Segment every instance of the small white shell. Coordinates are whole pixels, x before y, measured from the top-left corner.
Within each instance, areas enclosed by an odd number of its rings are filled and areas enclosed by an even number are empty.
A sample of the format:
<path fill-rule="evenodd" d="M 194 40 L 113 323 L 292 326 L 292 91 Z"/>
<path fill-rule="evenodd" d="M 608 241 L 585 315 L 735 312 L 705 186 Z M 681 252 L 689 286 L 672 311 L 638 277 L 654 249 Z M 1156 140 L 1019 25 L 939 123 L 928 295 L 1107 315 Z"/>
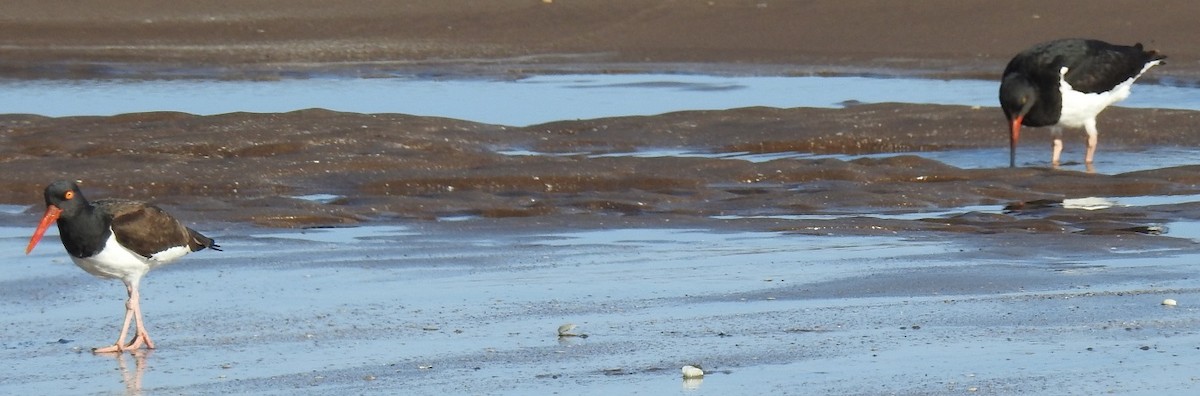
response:
<path fill-rule="evenodd" d="M 1162 305 L 1167 306 L 1175 306 L 1177 305 L 1177 301 L 1173 299 L 1167 298 L 1169 299 L 1165 299 L 1162 301 Z"/>
<path fill-rule="evenodd" d="M 681 370 L 683 378 L 700 378 L 704 376 L 703 370 L 694 366 L 688 365 L 684 365 Z"/>

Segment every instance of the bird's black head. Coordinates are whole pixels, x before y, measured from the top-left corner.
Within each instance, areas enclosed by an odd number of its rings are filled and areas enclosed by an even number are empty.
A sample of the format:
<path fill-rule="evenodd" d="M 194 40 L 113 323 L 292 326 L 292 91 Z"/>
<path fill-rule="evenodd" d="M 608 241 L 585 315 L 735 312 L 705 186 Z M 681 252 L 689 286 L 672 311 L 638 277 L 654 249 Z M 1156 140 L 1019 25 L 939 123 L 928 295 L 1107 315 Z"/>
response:
<path fill-rule="evenodd" d="M 1038 98 L 1036 87 L 1029 79 L 1024 76 L 1016 74 L 1011 74 L 1004 77 L 1000 87 L 999 98 L 1001 106 L 1008 120 L 1012 121 L 1019 118 L 1023 118 L 1030 110 Z"/>
<path fill-rule="evenodd" d="M 73 213 L 84 207 L 88 206 L 88 202 L 81 193 L 77 184 L 69 181 L 61 180 L 52 183 L 46 187 L 44 195 L 47 206 L 54 206 L 66 213 Z"/>
<path fill-rule="evenodd" d="M 1038 96 L 1036 87 L 1026 76 L 1016 73 L 1005 75 L 1002 80 L 999 95 L 1001 106 L 1009 122 L 1010 132 L 1010 167 L 1015 167 L 1015 154 L 1019 139 L 1020 129 L 1025 117 L 1029 112 L 1037 100 Z"/>
<path fill-rule="evenodd" d="M 83 196 L 75 183 L 67 181 L 55 181 L 46 187 L 44 194 L 46 205 L 46 210 L 26 249 L 28 255 L 38 243 L 50 225 L 58 221 L 60 235 L 68 252 L 74 255 L 78 254 L 78 245 L 67 242 L 68 234 L 64 228 L 64 221 L 69 222 L 75 219 L 79 219 L 79 215 L 85 212 L 90 205 Z"/>

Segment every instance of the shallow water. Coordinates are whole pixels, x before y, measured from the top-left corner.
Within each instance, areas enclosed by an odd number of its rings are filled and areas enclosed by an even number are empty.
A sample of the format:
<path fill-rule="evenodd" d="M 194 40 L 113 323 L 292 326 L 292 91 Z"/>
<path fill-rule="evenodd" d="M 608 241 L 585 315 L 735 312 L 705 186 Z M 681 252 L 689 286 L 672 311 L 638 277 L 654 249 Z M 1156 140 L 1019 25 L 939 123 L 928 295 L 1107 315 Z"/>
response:
<path fill-rule="evenodd" d="M 913 78 L 720 76 L 683 74 L 607 74 L 599 75 L 545 75 L 512 80 L 480 79 L 433 79 L 420 77 L 283 79 L 274 81 L 143 80 L 14 80 L 0 81 L 0 112 L 37 114 L 49 116 L 102 115 L 151 111 L 176 111 L 205 115 L 233 112 L 284 112 L 309 108 L 365 113 L 397 113 L 446 117 L 500 125 L 522 126 L 553 121 L 634 115 L 650 115 L 683 110 L 725 109 L 751 106 L 790 107 L 838 107 L 853 101 L 869 103 L 886 102 L 996 106 L 997 85 L 994 81 L 917 79 Z M 1200 110 L 1200 95 L 1195 88 L 1140 84 L 1121 106 Z"/>
<path fill-rule="evenodd" d="M 29 207 L 24 205 L 0 204 L 0 214 L 19 214 L 25 212 Z"/>
<path fill-rule="evenodd" d="M 1003 149 L 972 149 L 851 155 L 839 154 L 827 155 L 793 152 L 779 152 L 762 154 L 741 152 L 722 152 L 716 153 L 674 149 L 659 149 L 598 154 L 580 153 L 547 153 L 525 150 L 504 150 L 497 153 L 514 156 L 567 156 L 586 155 L 592 158 L 617 157 L 694 157 L 763 162 L 782 159 L 817 159 L 830 158 L 848 161 L 860 158 L 886 158 L 904 155 L 915 155 L 965 169 L 983 169 L 994 168 L 999 164 L 1007 163 L 1008 151 Z M 1102 174 L 1114 174 L 1196 164 L 1200 155 L 1200 149 L 1181 147 L 1154 147 L 1145 150 L 1131 151 L 1105 150 L 1096 156 L 1094 172 Z M 1043 161 L 1031 161 L 1023 160 L 1017 165 L 1050 167 L 1047 152 L 1027 153 L 1030 158 L 1036 155 L 1047 156 Z M 1067 162 L 1059 169 L 1085 171 L 1084 164 Z M 1064 158 L 1082 157 L 1082 153 L 1077 153 L 1070 149 L 1064 149 Z"/>
<path fill-rule="evenodd" d="M 519 228 L 469 229 L 492 220 L 461 215 L 434 222 L 301 230 L 228 229 L 211 232 L 227 251 L 203 251 L 149 275 L 143 293 L 149 324 L 160 349 L 139 358 L 92 356 L 86 348 L 111 341 L 120 318 L 123 291 L 117 282 L 95 280 L 70 264 L 52 232 L 31 256 L 22 254 L 33 227 L 0 227 L 0 261 L 9 267 L 0 280 L 0 359 L 23 362 L 0 375 L 0 393 L 329 394 L 394 394 L 398 388 L 416 394 L 909 394 L 1184 393 L 1198 382 L 1186 368 L 1195 366 L 1200 282 L 1191 273 L 1200 254 L 1194 246 L 1138 244 L 1173 237 L 1200 240 L 1197 221 L 1171 221 L 1166 236 L 1073 237 L 1060 235 L 912 235 L 905 237 L 839 237 L 689 228 L 609 228 L 589 223 L 574 231 Z M 337 107 L 286 101 L 290 93 L 386 108 L 349 111 L 422 113 L 424 103 L 484 112 L 452 118 L 531 116 L 492 122 L 515 125 L 561 119 L 630 114 L 571 113 L 578 110 L 663 112 L 652 104 L 737 107 L 764 103 L 690 102 L 680 97 L 788 98 L 798 96 L 834 107 L 844 100 L 870 101 L 866 91 L 829 92 L 828 80 L 814 88 L 788 88 L 786 80 L 669 76 L 556 76 L 514 81 L 428 81 L 424 92 L 392 80 L 349 99 L 340 90 L 375 81 L 315 81 L 328 88 L 279 88 L 291 83 L 234 83 L 225 101 L 240 111 L 287 111 L 258 106 Z M 1101 152 L 1097 171 L 1112 173 L 1185 164 L 1198 153 L 1184 149 L 1158 148 L 1142 153 Z M 106 94 L 72 103 L 63 98 L 38 100 L 91 111 L 132 98 L 160 106 L 184 87 L 161 81 L 160 92 L 146 97 L 118 86 L 98 89 Z M 1004 150 L 963 150 L 920 154 L 964 169 L 1006 163 Z M 1092 204 L 1143 206 L 1195 202 L 1198 196 L 1101 197 Z M 690 153 L 665 151 L 606 155 L 712 156 L 747 161 L 815 157 L 791 154 Z M 964 206 L 935 212 L 867 215 L 904 220 L 1003 210 L 1001 206 Z M 967 89 L 953 95 L 991 102 L 995 84 L 940 82 Z M 683 382 L 677 371 L 683 364 L 701 364 L 710 373 L 703 381 Z M 560 340 L 553 331 L 567 321 L 590 337 Z M 317 193 L 293 197 L 325 204 L 344 197 Z M 0 211 L 12 216 L 37 209 L 11 204 Z M 918 88 L 898 84 L 884 92 L 898 97 Z M 1101 247 L 1103 254 L 1071 250 L 1079 244 Z M 781 222 L 810 220 L 818 217 L 774 216 Z M 863 83 L 904 83 L 904 79 L 867 79 Z M 1175 309 L 1158 304 L 1167 297 L 1181 301 Z M 520 92 L 534 92 L 549 103 L 526 98 Z M 742 217 L 717 217 L 713 222 L 748 220 Z M 473 92 L 492 85 L 496 92 Z"/>
<path fill-rule="evenodd" d="M 1005 205 L 971 205 L 967 206 L 942 208 L 937 210 L 907 211 L 892 213 L 867 212 L 859 213 L 850 212 L 840 213 L 773 215 L 717 215 L 710 218 L 721 220 L 757 219 L 804 220 L 841 220 L 861 217 L 894 220 L 917 220 L 955 217 L 969 213 L 998 214 L 1006 213 Z M 1186 195 L 1114 197 L 1087 197 L 1064 199 L 1061 204 L 1063 208 L 1086 211 L 1096 211 L 1119 207 L 1144 207 L 1160 205 L 1173 205 L 1200 202 L 1200 195 Z M 1200 242 L 1200 221 L 1177 219 L 1161 224 L 1152 225 L 1161 229 L 1161 234 L 1171 237 L 1188 239 Z"/>
<path fill-rule="evenodd" d="M 655 228 L 514 232 L 506 227 L 470 232 L 420 224 L 288 231 L 247 229 L 215 233 L 226 252 L 200 252 L 150 274 L 143 288 L 144 308 L 160 349 L 133 357 L 94 356 L 85 349 L 110 340 L 119 322 L 122 296 L 119 284 L 94 279 L 71 265 L 59 247 L 48 243 L 26 257 L 20 251 L 32 228 L 0 229 L 0 258 L 8 267 L 0 287 L 0 358 L 22 362 L 3 373 L 0 391 L 7 394 L 84 393 L 394 394 L 398 388 L 414 394 L 844 394 L 883 393 L 958 394 L 975 391 L 993 394 L 1136 391 L 1180 392 L 1195 385 L 1186 368 L 1194 366 L 1200 284 L 1186 273 L 1197 252 L 1125 249 L 1119 257 L 1099 257 L 1052 250 L 1005 251 L 1008 243 L 945 238 L 821 237 L 781 233 Z M 678 367 L 699 363 L 710 373 L 701 381 L 683 382 Z M 555 328 L 573 322 L 587 338 L 557 339 Z M 1171 310 L 1158 304 L 1166 296 L 1182 303 Z"/>

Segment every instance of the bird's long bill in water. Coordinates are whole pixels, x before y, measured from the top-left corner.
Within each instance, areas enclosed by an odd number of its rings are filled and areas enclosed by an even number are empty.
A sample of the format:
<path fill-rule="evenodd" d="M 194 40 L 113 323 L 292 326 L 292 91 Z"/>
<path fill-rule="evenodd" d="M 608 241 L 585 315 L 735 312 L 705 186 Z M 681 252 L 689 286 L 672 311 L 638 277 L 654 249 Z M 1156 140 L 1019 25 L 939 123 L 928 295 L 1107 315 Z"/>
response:
<path fill-rule="evenodd" d="M 48 205 L 45 213 L 40 223 L 32 237 L 25 251 L 26 254 L 28 255 L 41 239 L 51 224 L 58 220 L 62 210 L 56 206 L 52 205 Z"/>
<path fill-rule="evenodd" d="M 1010 167 L 1015 167 L 1015 155 L 1019 138 L 1020 128 L 1022 124 L 1023 116 L 1018 115 L 1011 120 L 1010 131 Z"/>

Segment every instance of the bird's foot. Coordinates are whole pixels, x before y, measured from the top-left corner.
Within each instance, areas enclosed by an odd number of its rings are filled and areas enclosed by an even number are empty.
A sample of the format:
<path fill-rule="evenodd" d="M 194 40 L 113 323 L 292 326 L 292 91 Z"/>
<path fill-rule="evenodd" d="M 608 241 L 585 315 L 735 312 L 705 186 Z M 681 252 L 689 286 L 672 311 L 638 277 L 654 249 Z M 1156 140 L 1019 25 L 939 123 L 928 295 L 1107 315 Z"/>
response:
<path fill-rule="evenodd" d="M 154 349 L 155 347 L 153 342 L 149 337 L 148 333 L 139 332 L 131 339 L 129 343 L 125 345 L 124 350 L 135 350 L 140 348 L 144 345 L 148 349 Z"/>
<path fill-rule="evenodd" d="M 93 348 L 92 351 L 94 354 L 115 353 L 121 353 L 127 351 L 131 352 L 139 349 L 144 346 L 148 349 L 154 349 L 155 347 L 153 342 L 147 333 L 137 333 L 126 345 L 121 345 L 119 342 L 110 346 L 97 348 Z"/>
<path fill-rule="evenodd" d="M 126 349 L 118 343 L 110 346 L 99 348 L 93 348 L 92 351 L 94 354 L 115 353 L 121 353 Z"/>

